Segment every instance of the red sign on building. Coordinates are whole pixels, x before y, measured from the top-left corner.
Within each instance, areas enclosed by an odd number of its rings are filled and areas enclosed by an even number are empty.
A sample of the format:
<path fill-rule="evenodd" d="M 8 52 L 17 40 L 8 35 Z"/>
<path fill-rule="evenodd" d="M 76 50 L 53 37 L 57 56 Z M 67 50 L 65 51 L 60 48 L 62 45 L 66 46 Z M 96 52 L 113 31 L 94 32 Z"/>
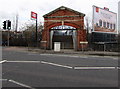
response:
<path fill-rule="evenodd" d="M 97 6 L 96 8 L 96 12 L 98 13 L 99 12 L 99 8 Z"/>

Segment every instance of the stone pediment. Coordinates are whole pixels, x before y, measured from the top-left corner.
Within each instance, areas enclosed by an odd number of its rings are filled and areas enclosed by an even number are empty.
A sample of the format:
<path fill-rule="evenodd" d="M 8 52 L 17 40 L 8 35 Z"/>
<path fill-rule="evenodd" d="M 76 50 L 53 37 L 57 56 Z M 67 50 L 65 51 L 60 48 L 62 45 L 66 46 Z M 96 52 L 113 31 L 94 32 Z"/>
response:
<path fill-rule="evenodd" d="M 62 6 L 48 13 L 43 16 L 45 18 L 52 18 L 59 17 L 57 18 L 62 17 L 69 17 L 80 16 L 84 16 L 86 15 L 82 13 L 69 8 L 64 6 Z M 64 13 L 61 13 L 62 12 Z M 71 14 L 71 15 L 70 16 L 70 14 Z"/>

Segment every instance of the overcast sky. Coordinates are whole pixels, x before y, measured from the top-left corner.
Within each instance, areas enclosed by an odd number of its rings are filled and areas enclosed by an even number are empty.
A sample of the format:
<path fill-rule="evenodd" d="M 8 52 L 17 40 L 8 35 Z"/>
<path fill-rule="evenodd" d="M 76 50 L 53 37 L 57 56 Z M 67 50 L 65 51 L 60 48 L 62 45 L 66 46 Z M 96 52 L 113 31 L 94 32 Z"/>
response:
<path fill-rule="evenodd" d="M 13 25 L 14 23 L 14 22 L 16 14 L 18 14 L 19 18 L 19 27 L 18 29 L 25 25 L 25 23 L 36 23 L 30 19 L 31 10 L 32 11 L 33 11 L 37 13 L 38 15 L 38 21 L 43 23 L 43 21 L 44 21 L 42 16 L 45 14 L 46 14 L 55 9 L 61 6 L 65 6 L 75 10 L 83 13 L 90 18 L 92 18 L 92 6 L 94 5 L 102 8 L 106 7 L 110 9 L 109 10 L 113 12 L 118 13 L 118 3 L 120 0 L 0 0 L 0 28 L 2 28 L 3 21 L 6 20 L 11 20 Z"/>

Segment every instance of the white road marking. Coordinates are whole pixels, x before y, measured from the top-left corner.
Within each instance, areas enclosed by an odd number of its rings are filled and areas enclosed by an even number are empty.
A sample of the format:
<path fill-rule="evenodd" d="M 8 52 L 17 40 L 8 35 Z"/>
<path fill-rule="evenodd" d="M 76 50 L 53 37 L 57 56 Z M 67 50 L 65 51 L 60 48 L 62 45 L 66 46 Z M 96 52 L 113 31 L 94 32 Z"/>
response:
<path fill-rule="evenodd" d="M 40 61 L 5 61 L 8 62 L 12 62 L 23 63 L 40 63 Z"/>
<path fill-rule="evenodd" d="M 0 61 L 0 63 L 3 63 L 7 61 L 8 60 L 2 60 L 4 61 Z"/>
<path fill-rule="evenodd" d="M 71 69 L 74 67 L 63 65 L 57 64 L 49 62 L 41 61 L 41 63 L 46 64 L 52 65 L 56 66 L 63 67 Z"/>
<path fill-rule="evenodd" d="M 117 67 L 117 69 L 120 69 L 120 67 Z"/>
<path fill-rule="evenodd" d="M 32 89 L 36 89 L 32 87 L 27 85 L 13 80 L 10 80 L 8 81 L 19 85 L 25 87 Z"/>
<path fill-rule="evenodd" d="M 0 81 L 8 81 L 8 79 L 0 79 Z"/>
<path fill-rule="evenodd" d="M 92 69 L 90 70 L 97 69 L 116 69 L 116 67 L 74 67 L 74 69 Z"/>

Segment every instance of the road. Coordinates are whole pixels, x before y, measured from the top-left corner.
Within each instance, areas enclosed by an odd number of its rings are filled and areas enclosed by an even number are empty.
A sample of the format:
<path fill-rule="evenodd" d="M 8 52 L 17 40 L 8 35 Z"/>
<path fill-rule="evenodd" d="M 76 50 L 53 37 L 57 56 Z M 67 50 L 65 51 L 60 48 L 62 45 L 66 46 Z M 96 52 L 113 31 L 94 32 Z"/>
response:
<path fill-rule="evenodd" d="M 19 51 L 8 50 L 4 48 L 2 53 L 3 57 L 2 59 L 4 59 L 0 62 L 2 65 L 2 78 L 0 81 L 2 81 L 3 85 L 3 87 L 12 87 L 13 89 L 17 87 L 24 87 L 30 89 L 38 89 L 41 87 L 117 87 L 118 85 L 118 69 L 119 71 L 118 62 L 118 58 L 108 57 L 87 56 L 80 55 L 78 56 L 70 55 L 50 54 L 42 54 L 33 52 L 29 52 Z"/>

